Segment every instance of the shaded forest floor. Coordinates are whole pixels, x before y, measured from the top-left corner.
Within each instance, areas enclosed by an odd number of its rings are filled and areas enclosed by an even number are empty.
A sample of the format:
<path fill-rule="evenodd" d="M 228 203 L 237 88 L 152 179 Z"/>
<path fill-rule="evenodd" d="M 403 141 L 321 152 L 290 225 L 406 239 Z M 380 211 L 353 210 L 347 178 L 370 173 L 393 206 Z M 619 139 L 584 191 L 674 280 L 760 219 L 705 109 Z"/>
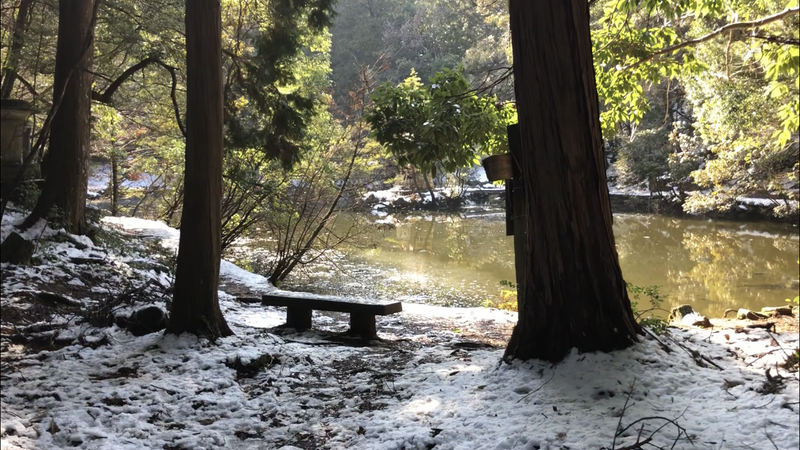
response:
<path fill-rule="evenodd" d="M 2 264 L 2 323 L 0 331 L 2 354 L 2 449 L 65 448 L 108 449 L 280 448 L 285 449 L 469 449 L 482 448 L 571 449 L 632 448 L 645 440 L 659 446 L 679 448 L 798 448 L 798 360 L 790 358 L 798 345 L 797 333 L 772 333 L 759 329 L 739 331 L 727 324 L 713 330 L 671 329 L 657 341 L 649 338 L 623 352 L 574 354 L 558 365 L 536 361 L 501 363 L 503 347 L 515 319 L 514 314 L 481 308 L 449 308 L 404 304 L 404 313 L 378 318 L 379 341 L 366 342 L 341 335 L 348 323 L 346 314 L 314 314 L 314 331 L 297 333 L 275 328 L 285 320 L 285 311 L 236 300 L 274 290 L 264 278 L 222 261 L 220 299 L 224 314 L 237 335 L 212 342 L 191 336 L 164 336 L 162 332 L 133 336 L 120 321 L 146 305 L 167 309 L 177 232 L 154 221 L 106 219 L 94 242 L 40 225 L 26 233 L 38 241 L 32 266 Z M 23 213 L 16 211 L 3 220 L 3 239 Z"/>

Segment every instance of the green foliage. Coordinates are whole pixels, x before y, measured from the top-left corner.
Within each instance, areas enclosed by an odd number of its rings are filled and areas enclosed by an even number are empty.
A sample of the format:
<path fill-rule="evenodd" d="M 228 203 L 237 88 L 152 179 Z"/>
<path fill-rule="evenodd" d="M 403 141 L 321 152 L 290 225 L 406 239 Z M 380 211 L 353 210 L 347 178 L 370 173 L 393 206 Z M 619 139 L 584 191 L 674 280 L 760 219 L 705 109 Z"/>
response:
<path fill-rule="evenodd" d="M 272 0 L 265 11 L 256 11 L 244 16 L 232 16 L 229 24 L 233 41 L 227 54 L 231 60 L 226 62 L 229 72 L 225 86 L 226 149 L 235 148 L 239 149 L 258 148 L 269 158 L 279 159 L 284 167 L 288 168 L 299 160 L 304 144 L 307 128 L 313 116 L 318 113 L 324 99 L 322 92 L 329 69 L 328 64 L 329 39 L 325 33 L 333 14 L 333 0 Z"/>
<path fill-rule="evenodd" d="M 423 81 L 448 67 L 466 66 L 465 75 L 473 86 L 495 82 L 503 74 L 496 68 L 509 65 L 507 57 L 510 42 L 508 32 L 508 15 L 505 2 L 482 0 L 467 2 L 456 0 L 339 0 L 336 6 L 337 16 L 331 29 L 333 46 L 331 53 L 333 94 L 336 104 L 344 104 L 349 97 L 349 92 L 361 85 L 360 68 L 369 68 L 370 75 L 378 85 L 388 81 L 397 84 L 407 77 L 413 67 Z M 501 86 L 500 98 L 507 101 L 513 98 L 513 87 L 509 82 Z"/>
<path fill-rule="evenodd" d="M 502 309 L 500 310 L 517 311 L 518 309 L 518 302 L 517 285 L 507 280 L 501 280 L 500 285 L 503 287 L 500 291 L 497 299 L 488 299 L 484 301 L 484 307 Z"/>
<path fill-rule="evenodd" d="M 796 305 L 800 305 L 800 296 L 797 296 L 793 299 L 788 299 L 788 297 L 785 301 L 788 303 Z"/>
<path fill-rule="evenodd" d="M 481 154 L 487 155 L 507 151 L 507 144 L 504 127 L 516 119 L 516 111 L 509 105 L 497 105 L 494 97 L 477 95 L 470 87 L 464 75 L 463 69 L 455 70 L 446 69 L 432 76 L 429 86 L 424 86 L 414 70 L 407 79 L 395 86 L 388 82 L 380 86 L 372 96 L 373 106 L 367 111 L 365 118 L 371 127 L 378 142 L 384 145 L 397 159 L 400 164 L 414 166 L 424 173 L 434 175 L 451 172 L 476 164 Z"/>
<path fill-rule="evenodd" d="M 662 129 L 656 130 L 645 130 L 639 133 L 634 141 L 625 143 L 616 164 L 620 182 L 624 184 L 638 184 L 644 182 L 650 182 L 651 190 L 655 185 L 654 181 L 665 176 L 669 171 L 669 155 L 672 151 L 669 141 L 669 137 L 666 131 Z"/>
<path fill-rule="evenodd" d="M 661 297 L 658 286 L 647 286 L 643 287 L 634 285 L 630 283 L 626 283 L 626 287 L 631 297 L 631 305 L 634 315 L 639 323 L 641 325 L 648 328 L 656 334 L 662 334 L 667 328 L 668 322 L 662 318 L 653 316 L 652 312 L 659 310 L 664 311 L 661 307 L 663 300 Z M 497 299 L 487 299 L 484 303 L 484 307 L 514 311 L 518 310 L 517 286 L 513 283 L 503 279 L 500 284 L 503 288 L 501 289 Z M 639 301 L 642 296 L 647 297 L 650 304 L 650 308 L 640 311 L 638 307 Z"/>
<path fill-rule="evenodd" d="M 23 209 L 29 211 L 33 209 L 41 193 L 41 189 L 35 181 L 31 180 L 31 181 L 24 182 L 19 186 L 18 190 L 15 194 L 16 197 L 14 201 Z"/>
<path fill-rule="evenodd" d="M 752 2 L 720 2 L 716 0 L 643 1 L 627 0 L 598 1 L 593 8 L 593 39 L 596 77 L 602 106 L 603 135 L 609 140 L 624 130 L 631 142 L 619 150 L 628 169 L 622 181 L 633 183 L 641 181 L 645 173 L 665 169 L 661 176 L 675 187 L 704 188 L 688 194 L 684 208 L 693 213 L 730 208 L 737 197 L 758 195 L 774 199 L 778 205 L 777 214 L 794 215 L 798 214 L 798 130 L 800 126 L 800 48 L 798 44 L 798 14 L 787 9 L 797 7 L 797 1 L 763 0 Z M 768 21 L 759 27 L 735 28 L 725 32 L 716 32 L 723 26 L 737 22 L 756 21 L 787 11 L 783 19 Z M 651 145 L 652 132 L 664 136 L 664 129 L 670 132 L 669 144 Z"/>
<path fill-rule="evenodd" d="M 658 286 L 647 286 L 643 287 L 634 285 L 626 282 L 626 287 L 631 297 L 631 306 L 634 314 L 639 324 L 650 329 L 654 334 L 661 334 L 666 330 L 668 323 L 663 318 L 655 317 L 651 313 L 658 310 L 664 311 L 661 307 L 663 300 L 661 297 Z M 647 296 L 650 304 L 650 309 L 639 310 L 639 301 L 641 296 Z M 647 316 L 643 317 L 646 313 Z"/>
<path fill-rule="evenodd" d="M 701 168 L 694 171 L 691 175 L 695 183 L 702 187 L 713 189 L 709 195 L 697 193 L 690 196 L 685 206 L 690 212 L 700 212 L 712 209 L 726 209 L 732 206 L 734 198 L 755 193 L 771 193 L 776 196 L 791 196 L 791 178 L 796 179 L 798 152 L 797 143 L 781 147 L 773 138 L 781 126 L 773 107 L 774 101 L 761 93 L 770 88 L 768 83 L 760 78 L 720 79 L 709 74 L 704 74 L 685 81 L 684 85 L 689 96 L 696 119 L 693 126 L 709 154 L 709 158 Z"/>

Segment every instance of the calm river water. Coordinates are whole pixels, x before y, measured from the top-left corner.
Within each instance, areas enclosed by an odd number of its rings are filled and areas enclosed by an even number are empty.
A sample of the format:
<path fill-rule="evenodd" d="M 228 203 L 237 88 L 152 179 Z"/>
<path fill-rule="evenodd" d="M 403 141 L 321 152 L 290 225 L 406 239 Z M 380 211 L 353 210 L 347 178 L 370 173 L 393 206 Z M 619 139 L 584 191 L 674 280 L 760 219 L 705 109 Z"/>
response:
<path fill-rule="evenodd" d="M 686 219 L 637 214 L 619 214 L 614 216 L 614 230 L 624 278 L 638 286 L 658 285 L 665 299 L 664 308 L 687 303 L 703 314 L 720 317 L 727 308 L 759 309 L 764 306 L 783 305 L 786 298 L 796 296 L 798 291 L 798 229 L 789 225 L 766 223 L 743 223 Z M 376 226 L 364 238 L 362 245 L 346 248 L 331 261 L 309 268 L 290 277 L 282 287 L 326 294 L 345 294 L 456 306 L 480 306 L 486 299 L 499 297 L 502 280 L 515 281 L 512 237 L 505 236 L 504 212 L 453 215 L 435 214 L 396 216 L 396 227 L 382 230 Z"/>

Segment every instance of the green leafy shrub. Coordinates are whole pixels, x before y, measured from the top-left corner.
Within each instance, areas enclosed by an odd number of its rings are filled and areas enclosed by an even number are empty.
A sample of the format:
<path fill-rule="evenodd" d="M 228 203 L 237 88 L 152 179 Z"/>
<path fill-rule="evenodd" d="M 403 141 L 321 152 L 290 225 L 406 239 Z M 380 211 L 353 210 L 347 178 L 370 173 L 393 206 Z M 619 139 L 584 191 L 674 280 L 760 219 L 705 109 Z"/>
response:
<path fill-rule="evenodd" d="M 651 315 L 655 311 L 667 311 L 661 308 L 662 299 L 658 286 L 647 286 L 643 287 L 634 285 L 630 283 L 625 283 L 631 298 L 631 305 L 638 324 L 648 328 L 656 334 L 661 334 L 666 330 L 668 323 L 665 319 Z M 517 285 L 507 280 L 500 281 L 501 288 L 497 298 L 491 299 L 487 299 L 484 303 L 483 307 L 512 311 L 518 311 Z M 639 301 L 642 296 L 646 296 L 650 304 L 650 308 L 640 311 L 638 307 Z"/>
<path fill-rule="evenodd" d="M 667 312 L 660 307 L 663 300 L 659 291 L 659 286 L 656 285 L 643 287 L 634 285 L 626 282 L 626 286 L 631 298 L 631 306 L 635 317 L 637 321 L 641 326 L 646 327 L 656 334 L 662 334 L 666 329 L 668 324 L 666 320 L 652 315 L 653 311 L 660 311 Z M 642 296 L 647 296 L 650 304 L 650 309 L 639 310 L 639 301 Z"/>
<path fill-rule="evenodd" d="M 483 306 L 489 308 L 494 308 L 511 311 L 518 311 L 517 285 L 514 283 L 507 280 L 501 280 L 500 284 L 502 288 L 501 288 L 497 298 L 493 299 L 488 299 L 485 301 Z"/>

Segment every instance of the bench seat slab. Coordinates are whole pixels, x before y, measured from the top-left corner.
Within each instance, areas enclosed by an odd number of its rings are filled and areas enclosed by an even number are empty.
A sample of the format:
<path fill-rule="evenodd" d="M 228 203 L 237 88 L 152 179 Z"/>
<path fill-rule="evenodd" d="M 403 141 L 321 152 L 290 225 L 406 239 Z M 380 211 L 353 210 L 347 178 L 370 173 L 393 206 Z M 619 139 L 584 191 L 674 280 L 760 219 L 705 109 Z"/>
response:
<path fill-rule="evenodd" d="M 264 294 L 262 297 L 262 304 L 266 306 L 280 306 L 287 307 L 291 306 L 308 308 L 312 310 L 320 310 L 342 312 L 349 312 L 369 313 L 375 315 L 388 315 L 402 311 L 402 304 L 399 302 L 376 302 L 330 296 L 289 296 L 273 294 Z"/>

